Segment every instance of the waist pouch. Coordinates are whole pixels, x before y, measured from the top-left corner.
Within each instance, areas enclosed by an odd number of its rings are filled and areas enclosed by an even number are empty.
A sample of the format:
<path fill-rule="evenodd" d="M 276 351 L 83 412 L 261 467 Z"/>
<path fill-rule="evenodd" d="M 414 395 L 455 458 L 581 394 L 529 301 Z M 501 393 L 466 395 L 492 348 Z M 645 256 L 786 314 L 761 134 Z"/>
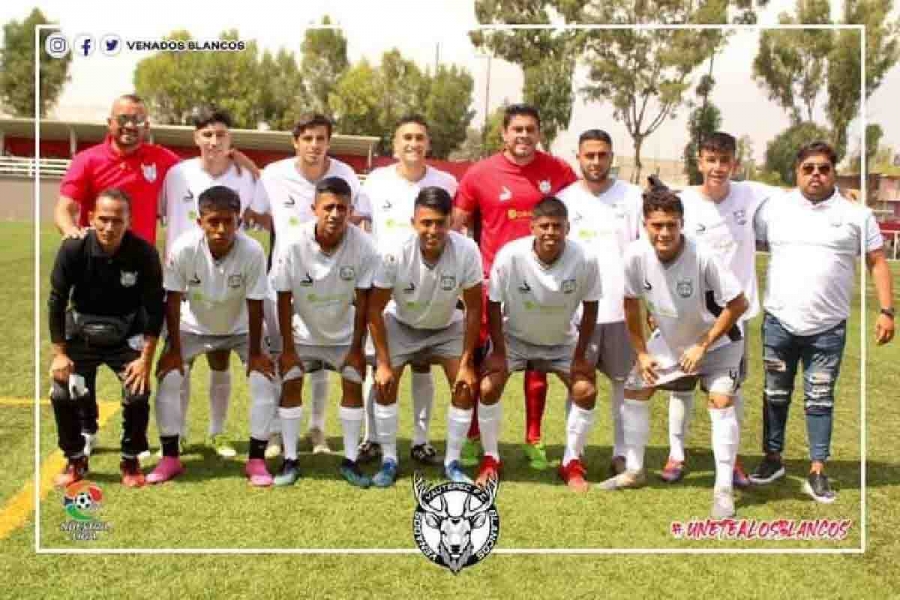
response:
<path fill-rule="evenodd" d="M 124 344 L 135 321 L 136 313 L 119 316 L 91 315 L 77 312 L 73 310 L 70 313 L 72 321 L 72 331 L 73 337 L 79 337 L 91 346 L 108 347 Z"/>

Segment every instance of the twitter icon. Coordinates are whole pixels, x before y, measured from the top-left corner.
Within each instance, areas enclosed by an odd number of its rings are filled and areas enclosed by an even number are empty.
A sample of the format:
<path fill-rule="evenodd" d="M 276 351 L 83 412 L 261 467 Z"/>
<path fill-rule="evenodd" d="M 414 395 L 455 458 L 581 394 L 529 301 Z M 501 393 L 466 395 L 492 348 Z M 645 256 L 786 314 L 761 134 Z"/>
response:
<path fill-rule="evenodd" d="M 104 55 L 112 56 L 118 55 L 121 50 L 122 46 L 122 41 L 120 36 L 116 34 L 105 34 L 100 41 L 100 48 Z"/>

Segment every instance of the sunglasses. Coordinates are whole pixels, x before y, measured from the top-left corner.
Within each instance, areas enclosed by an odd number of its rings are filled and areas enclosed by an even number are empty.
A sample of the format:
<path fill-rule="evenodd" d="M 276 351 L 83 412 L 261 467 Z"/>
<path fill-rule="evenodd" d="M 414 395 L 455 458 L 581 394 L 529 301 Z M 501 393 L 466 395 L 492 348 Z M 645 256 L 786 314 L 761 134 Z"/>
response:
<path fill-rule="evenodd" d="M 823 175 L 828 175 L 832 170 L 832 166 L 829 164 L 819 164 L 809 163 L 801 166 L 801 171 L 806 175 L 811 175 L 816 172 L 820 173 Z"/>
<path fill-rule="evenodd" d="M 121 127 L 123 127 L 129 123 L 131 123 L 137 127 L 144 127 L 147 123 L 147 119 L 145 116 L 135 115 L 116 115 L 114 118 L 115 122 Z"/>

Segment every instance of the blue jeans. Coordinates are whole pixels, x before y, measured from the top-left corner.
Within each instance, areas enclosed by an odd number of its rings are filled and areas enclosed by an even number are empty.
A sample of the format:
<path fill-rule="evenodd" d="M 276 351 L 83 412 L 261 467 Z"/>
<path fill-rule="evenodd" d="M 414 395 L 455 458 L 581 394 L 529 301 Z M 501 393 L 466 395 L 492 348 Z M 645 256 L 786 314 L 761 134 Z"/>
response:
<path fill-rule="evenodd" d="M 785 428 L 798 364 L 803 363 L 804 401 L 810 457 L 812 461 L 825 461 L 829 456 L 833 417 L 834 391 L 840 368 L 846 336 L 846 324 L 845 320 L 827 331 L 808 336 L 793 335 L 785 329 L 776 317 L 766 312 L 762 325 L 763 347 L 763 358 L 765 369 L 764 402 L 764 452 L 769 453 L 781 453 L 784 447 Z"/>

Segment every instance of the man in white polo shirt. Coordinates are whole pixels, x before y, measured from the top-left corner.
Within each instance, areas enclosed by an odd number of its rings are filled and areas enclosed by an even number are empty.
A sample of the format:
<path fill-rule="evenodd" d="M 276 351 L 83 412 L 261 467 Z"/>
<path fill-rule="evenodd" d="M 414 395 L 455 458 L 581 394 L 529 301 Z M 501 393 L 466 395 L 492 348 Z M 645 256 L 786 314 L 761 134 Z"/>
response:
<path fill-rule="evenodd" d="M 374 486 L 385 487 L 394 483 L 397 471 L 396 435 L 397 431 L 397 388 L 405 366 L 415 361 L 440 364 L 446 374 L 452 395 L 448 413 L 447 449 L 444 461 L 446 477 L 452 481 L 472 483 L 460 466 L 460 454 L 472 418 L 475 388 L 478 384 L 474 356 L 481 323 L 483 273 L 480 253 L 474 241 L 449 229 L 453 202 L 452 195 L 442 187 L 424 187 L 416 197 L 413 221 L 414 233 L 408 234 L 404 242 L 383 250 L 369 302 L 369 324 L 377 356 L 375 417 L 377 421 L 377 434 L 383 450 L 382 468 L 373 479 Z M 461 298 L 465 305 L 465 319 L 456 305 Z"/>
<path fill-rule="evenodd" d="M 587 360 L 587 350 L 597 319 L 598 302 L 602 295 L 601 277 L 596 259 L 587 253 L 577 242 L 565 239 L 569 226 L 565 203 L 554 197 L 547 197 L 535 206 L 531 221 L 532 236 L 512 241 L 499 250 L 491 270 L 487 308 L 491 345 L 490 354 L 485 361 L 479 405 L 477 411 L 484 453 L 476 483 L 483 486 L 489 479 L 498 477 L 501 467 L 498 444 L 502 415 L 500 399 L 510 373 L 530 368 L 545 373 L 555 373 L 567 387 L 573 404 L 567 417 L 565 452 L 559 470 L 560 476 L 572 491 L 584 492 L 589 489 L 582 460 L 583 451 L 594 422 L 595 386 L 595 367 Z M 583 312 L 581 322 L 577 330 L 572 318 L 581 306 Z"/>
<path fill-rule="evenodd" d="M 425 160 L 430 148 L 430 141 L 427 123 L 421 115 L 410 115 L 399 119 L 394 136 L 394 155 L 399 162 L 371 171 L 362 187 L 372 208 L 372 233 L 381 254 L 390 247 L 399 245 L 413 233 L 413 206 L 421 189 L 434 186 L 444 189 L 452 196 L 457 192 L 457 181 L 452 175 L 427 165 Z M 411 458 L 422 464 L 429 465 L 439 464 L 439 458 L 428 437 L 434 394 L 434 384 L 429 363 L 412 362 L 411 390 L 413 413 L 413 426 Z M 375 393 L 371 378 L 367 378 L 363 388 L 366 400 L 367 418 L 364 438 L 359 451 L 359 462 L 374 460 L 380 453 L 375 431 L 374 402 Z M 374 370 L 374 350 L 369 343 L 367 351 Z"/>
<path fill-rule="evenodd" d="M 310 113 L 302 116 L 295 125 L 292 132 L 296 156 L 271 163 L 263 171 L 250 210 L 250 216 L 267 215 L 271 216 L 274 239 L 271 250 L 276 261 L 278 249 L 302 224 L 316 220 L 312 210 L 317 182 L 329 177 L 341 177 L 351 187 L 353 212 L 350 221 L 357 223 L 371 218 L 371 207 L 351 166 L 328 156 L 333 127 L 331 120 L 323 114 Z M 326 404 L 328 397 L 328 383 L 326 371 L 320 370 L 310 376 L 311 390 L 311 411 L 307 437 L 314 452 L 328 452 L 325 431 Z M 277 351 L 280 337 L 273 298 L 267 303 L 266 320 L 268 338 L 276 344 L 272 351 Z M 277 455 L 277 434 L 272 436 L 267 456 Z"/>
<path fill-rule="evenodd" d="M 727 518 L 734 514 L 732 471 L 739 440 L 739 431 L 732 399 L 739 380 L 738 370 L 743 351 L 743 341 L 737 320 L 747 307 L 747 301 L 736 278 L 710 251 L 682 235 L 683 208 L 680 199 L 666 188 L 655 188 L 644 195 L 643 213 L 647 238 L 631 243 L 625 261 L 625 314 L 631 340 L 637 356 L 637 362 L 627 381 L 623 415 L 625 433 L 626 471 L 602 483 L 601 488 L 609 490 L 639 487 L 645 482 L 644 453 L 650 430 L 650 399 L 659 386 L 673 382 L 687 380 L 691 389 L 699 378 L 709 397 L 709 412 L 712 424 L 712 444 L 716 467 L 712 514 L 713 518 Z M 649 341 L 645 340 L 641 304 L 642 297 L 657 326 Z"/>
<path fill-rule="evenodd" d="M 615 475 L 625 470 L 624 433 L 621 416 L 625 381 L 635 359 L 624 321 L 624 255 L 628 244 L 638 238 L 641 220 L 642 192 L 638 186 L 610 177 L 610 169 L 614 157 L 612 141 L 607 132 L 597 129 L 584 131 L 579 138 L 578 158 L 582 179 L 565 188 L 558 196 L 567 206 L 570 225 L 569 238 L 576 240 L 604 266 L 603 296 L 599 302 L 596 328 L 588 348 L 587 359 L 608 377 L 611 389 L 610 409 L 614 438 L 610 474 Z"/>
<path fill-rule="evenodd" d="M 803 490 L 818 502 L 831 503 L 836 497 L 824 472 L 825 461 L 829 458 L 836 384 L 841 364 L 854 286 L 855 261 L 863 255 L 873 275 L 880 311 L 874 328 L 878 345 L 890 342 L 894 334 L 894 314 L 891 272 L 884 255 L 882 237 L 871 210 L 842 198 L 835 186 L 836 152 L 825 142 L 814 142 L 799 149 L 795 164 L 798 188 L 783 196 L 771 199 L 758 210 L 755 221 L 758 239 L 770 247 L 763 324 L 763 359 L 765 367 L 764 418 L 764 459 L 750 477 L 752 483 L 760 485 L 769 483 L 785 475 L 782 456 L 786 423 L 798 365 L 803 364 L 804 400 L 811 466 Z"/>
<path fill-rule="evenodd" d="M 302 410 L 302 375 L 324 367 L 340 372 L 342 379 L 342 398 L 339 412 L 342 425 L 345 457 L 340 467 L 341 474 L 350 484 L 359 487 L 368 487 L 372 481 L 361 472 L 357 463 L 357 447 L 364 417 L 361 385 L 365 369 L 363 346 L 366 318 L 366 303 L 378 257 L 370 236 L 357 227 L 349 225 L 352 189 L 341 177 L 327 177 L 316 184 L 314 210 L 317 219 L 301 225 L 282 246 L 273 269 L 273 282 L 278 295 L 278 312 L 282 343 L 280 370 L 283 384 L 279 411 L 283 431 L 284 461 L 274 484 L 280 486 L 294 484 L 300 476 L 297 458 L 297 437 Z"/>
<path fill-rule="evenodd" d="M 263 300 L 268 292 L 264 250 L 259 243 L 239 231 L 240 199 L 234 191 L 224 186 L 214 186 L 201 193 L 198 199 L 200 229 L 182 235 L 170 251 L 164 271 L 164 286 L 167 292 L 166 318 L 168 333 L 165 349 L 158 362 L 157 373 L 160 380 L 156 401 L 156 414 L 163 455 L 162 459 L 146 480 L 151 483 L 163 483 L 183 473 L 178 440 L 185 416 L 181 406 L 180 393 L 186 365 L 198 355 L 212 351 L 235 351 L 247 367 L 251 397 L 254 408 L 267 407 L 262 412 L 271 416 L 275 400 L 274 363 L 262 352 Z M 252 455 L 247 467 L 247 476 L 258 485 L 272 484 L 262 460 L 254 461 Z"/>

